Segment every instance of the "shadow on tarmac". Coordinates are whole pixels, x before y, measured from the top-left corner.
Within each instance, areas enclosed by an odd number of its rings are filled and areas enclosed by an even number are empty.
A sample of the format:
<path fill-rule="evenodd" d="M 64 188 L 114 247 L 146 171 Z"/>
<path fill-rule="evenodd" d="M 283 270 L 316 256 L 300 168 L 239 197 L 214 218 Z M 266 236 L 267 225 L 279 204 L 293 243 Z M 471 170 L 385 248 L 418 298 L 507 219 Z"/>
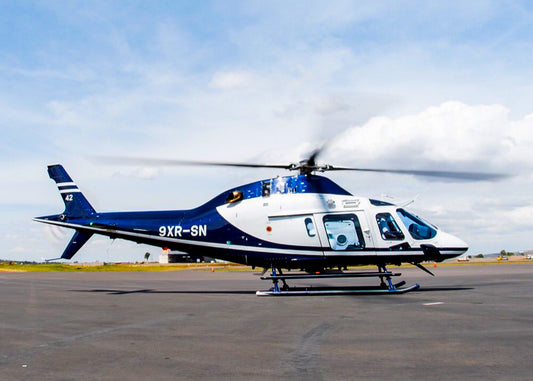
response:
<path fill-rule="evenodd" d="M 164 291 L 147 289 L 133 290 L 126 290 L 104 289 L 94 289 L 90 290 L 69 290 L 75 292 L 85 292 L 102 293 L 106 293 L 110 295 L 119 295 L 140 293 L 151 294 L 255 294 L 257 291 L 243 290 L 228 290 L 226 291 L 222 290 L 214 291 L 207 290 L 203 291 L 199 290 L 172 290 Z"/>
<path fill-rule="evenodd" d="M 471 287 L 422 287 L 414 292 L 418 293 L 422 292 L 449 291 L 459 291 L 472 290 L 475 288 Z"/>
<path fill-rule="evenodd" d="M 75 292 L 105 293 L 111 295 L 140 294 L 214 294 L 226 294 L 230 295 L 233 294 L 237 295 L 242 294 L 240 295 L 256 294 L 256 291 L 246 290 L 168 290 L 160 290 L 146 289 L 130 290 L 108 289 L 93 289 L 89 290 L 69 290 Z M 413 293 L 436 292 L 458 291 L 465 291 L 475 289 L 471 287 L 429 287 L 423 288 L 421 288 L 410 292 Z M 386 295 L 393 295 L 393 293 L 389 294 L 383 294 Z M 320 288 L 314 288 L 315 290 Z"/>

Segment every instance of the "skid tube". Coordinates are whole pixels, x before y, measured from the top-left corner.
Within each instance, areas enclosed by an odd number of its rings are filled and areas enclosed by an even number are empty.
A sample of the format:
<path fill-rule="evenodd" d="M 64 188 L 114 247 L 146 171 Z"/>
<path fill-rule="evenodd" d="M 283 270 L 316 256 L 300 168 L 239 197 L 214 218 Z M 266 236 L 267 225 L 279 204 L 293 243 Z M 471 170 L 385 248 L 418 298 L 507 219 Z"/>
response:
<path fill-rule="evenodd" d="M 279 276 L 276 272 L 276 268 L 272 267 L 272 271 L 271 275 L 261 277 L 262 280 L 272 280 L 273 286 L 270 290 L 264 291 L 256 291 L 256 296 L 299 296 L 322 295 L 372 294 L 402 294 L 420 288 L 419 284 L 415 284 L 408 287 L 401 287 L 405 285 L 404 281 L 394 284 L 391 278 L 396 276 L 400 276 L 402 273 L 394 273 L 386 270 L 385 266 L 380 266 L 377 272 L 349 272 L 310 274 L 283 274 L 279 268 Z M 347 278 L 350 277 L 379 277 L 381 281 L 380 287 L 317 287 L 291 288 L 287 285 L 286 280 L 291 279 L 317 279 L 340 278 Z M 278 281 L 282 281 L 283 287 L 279 287 Z"/>

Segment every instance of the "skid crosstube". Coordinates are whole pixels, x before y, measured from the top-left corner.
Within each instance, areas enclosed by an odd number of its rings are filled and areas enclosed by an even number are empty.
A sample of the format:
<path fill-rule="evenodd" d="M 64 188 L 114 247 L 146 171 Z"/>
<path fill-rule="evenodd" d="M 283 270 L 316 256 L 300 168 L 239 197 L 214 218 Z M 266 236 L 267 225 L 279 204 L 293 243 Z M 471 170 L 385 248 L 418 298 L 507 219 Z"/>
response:
<path fill-rule="evenodd" d="M 394 273 L 388 271 L 384 272 L 361 272 L 339 273 L 331 273 L 309 274 L 285 274 L 264 276 L 260 278 L 263 280 L 272 280 L 279 279 L 277 280 L 298 279 L 312 279 L 335 278 L 362 277 L 383 277 L 400 276 L 402 273 Z"/>

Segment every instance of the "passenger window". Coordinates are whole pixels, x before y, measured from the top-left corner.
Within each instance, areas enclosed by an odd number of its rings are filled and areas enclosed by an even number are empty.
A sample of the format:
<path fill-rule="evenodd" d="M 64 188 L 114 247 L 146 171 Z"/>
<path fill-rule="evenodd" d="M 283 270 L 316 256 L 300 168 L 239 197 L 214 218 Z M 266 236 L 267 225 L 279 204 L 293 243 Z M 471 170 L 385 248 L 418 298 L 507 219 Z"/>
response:
<path fill-rule="evenodd" d="M 309 236 L 310 237 L 315 237 L 316 235 L 316 230 L 313 222 L 311 218 L 307 218 L 304 220 L 307 231 L 307 233 Z"/>
<path fill-rule="evenodd" d="M 397 209 L 397 212 L 404 225 L 405 225 L 413 239 L 419 240 L 430 239 L 436 236 L 437 231 L 417 217 L 409 213 L 403 209 Z"/>
<path fill-rule="evenodd" d="M 380 231 L 381 237 L 385 240 L 403 240 L 405 237 L 398 225 L 395 221 L 390 213 L 377 213 L 376 216 L 376 220 Z"/>
<path fill-rule="evenodd" d="M 329 215 L 322 217 L 330 245 L 333 250 L 355 250 L 364 248 L 364 241 L 361 227 L 357 216 L 353 214 L 347 214 L 343 215 Z"/>

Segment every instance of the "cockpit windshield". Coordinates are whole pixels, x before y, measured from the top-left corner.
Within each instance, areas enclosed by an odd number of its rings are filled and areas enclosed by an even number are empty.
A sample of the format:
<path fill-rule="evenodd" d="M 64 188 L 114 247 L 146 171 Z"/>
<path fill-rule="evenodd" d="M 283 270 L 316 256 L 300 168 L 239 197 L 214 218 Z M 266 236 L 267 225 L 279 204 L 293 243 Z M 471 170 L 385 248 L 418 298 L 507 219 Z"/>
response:
<path fill-rule="evenodd" d="M 410 234 L 414 239 L 419 240 L 430 239 L 435 237 L 437 233 L 435 229 L 424 222 L 419 218 L 415 216 L 400 207 L 397 211 L 398 215 Z"/>

